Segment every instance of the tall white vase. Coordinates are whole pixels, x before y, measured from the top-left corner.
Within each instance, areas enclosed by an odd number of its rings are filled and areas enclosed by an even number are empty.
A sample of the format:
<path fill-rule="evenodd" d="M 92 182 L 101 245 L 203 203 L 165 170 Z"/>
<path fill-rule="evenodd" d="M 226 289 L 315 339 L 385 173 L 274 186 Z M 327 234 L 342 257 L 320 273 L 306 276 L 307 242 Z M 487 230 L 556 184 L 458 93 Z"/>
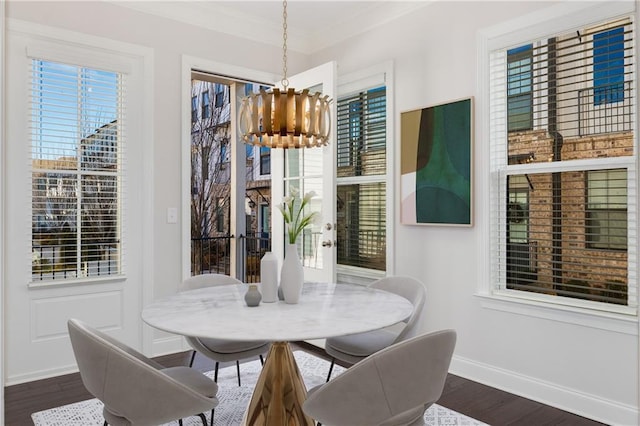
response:
<path fill-rule="evenodd" d="M 296 244 L 287 243 L 285 250 L 285 258 L 282 265 L 281 271 L 280 284 L 285 302 L 291 304 L 295 304 L 299 301 L 302 289 L 303 281 L 303 268 L 298 253 Z"/>
<path fill-rule="evenodd" d="M 266 302 L 269 303 L 278 301 L 278 260 L 274 253 L 267 251 L 261 260 L 261 284 L 262 302 Z"/>

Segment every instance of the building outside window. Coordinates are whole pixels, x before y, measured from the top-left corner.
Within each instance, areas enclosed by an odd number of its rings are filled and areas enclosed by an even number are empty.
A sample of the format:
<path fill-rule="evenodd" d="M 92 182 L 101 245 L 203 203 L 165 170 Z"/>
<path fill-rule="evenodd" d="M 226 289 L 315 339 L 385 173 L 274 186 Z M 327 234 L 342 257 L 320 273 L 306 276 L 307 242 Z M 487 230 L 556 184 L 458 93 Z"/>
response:
<path fill-rule="evenodd" d="M 202 110 L 201 115 L 203 119 L 207 119 L 211 117 L 211 113 L 210 109 L 211 107 L 210 102 L 209 91 L 206 91 L 202 93 L 202 101 L 201 108 Z"/>
<path fill-rule="evenodd" d="M 197 109 L 198 105 L 198 101 L 197 96 L 192 96 L 191 101 L 191 119 L 192 123 L 195 123 L 198 119 L 198 111 Z"/>
<path fill-rule="evenodd" d="M 191 270 L 193 274 L 210 272 L 230 273 L 231 255 L 230 215 L 233 195 L 231 191 L 231 168 L 238 166 L 233 161 L 230 145 L 231 133 L 231 107 L 229 93 L 230 85 L 215 82 L 217 77 L 194 72 L 191 84 L 192 101 L 196 100 L 195 108 L 197 120 L 191 124 Z M 262 158 L 256 156 L 261 148 L 250 145 L 244 146 L 246 157 L 246 180 L 245 195 L 251 210 L 261 203 L 270 203 L 270 179 L 262 177 L 260 173 L 264 168 L 264 164 L 269 162 L 269 153 L 263 153 Z M 244 244 L 247 268 L 251 265 L 255 266 L 255 258 L 260 259 L 263 253 L 256 249 L 264 251 L 270 247 L 269 235 L 258 242 L 260 222 L 255 214 L 248 214 Z M 259 87 L 257 84 L 243 83 L 245 93 L 250 93 Z M 254 279 L 256 270 L 247 271 L 246 279 Z"/>
<path fill-rule="evenodd" d="M 624 40 L 624 27 L 619 27 L 610 30 L 604 31 L 594 34 L 593 41 L 594 105 L 600 105 L 610 103 L 622 102 L 624 98 L 624 57 L 625 53 Z"/>
<path fill-rule="evenodd" d="M 227 91 L 224 89 L 229 87 L 227 86 L 222 84 L 216 83 L 215 86 L 215 107 L 218 108 L 222 107 L 225 103 L 228 103 L 225 98 L 225 92 Z"/>
<path fill-rule="evenodd" d="M 627 173 L 625 169 L 609 170 L 588 171 L 587 176 L 587 211 L 586 236 L 589 248 L 596 249 L 626 250 L 628 242 L 627 237 Z"/>
<path fill-rule="evenodd" d="M 532 99 L 533 67 L 533 49 L 531 44 L 530 44 L 507 50 L 507 95 L 508 127 L 509 131 L 518 130 L 526 130 L 532 128 L 533 111 Z"/>
<path fill-rule="evenodd" d="M 260 146 L 260 175 L 271 175 L 271 163 L 270 159 L 271 159 L 270 155 L 271 151 L 270 148 Z"/>
<path fill-rule="evenodd" d="M 633 25 L 629 19 L 623 18 L 532 40 L 517 47 L 507 47 L 490 52 L 490 88 L 492 109 L 490 118 L 491 170 L 497 178 L 492 185 L 491 236 L 494 291 L 519 297 L 529 294 L 551 301 L 555 298 L 586 300 L 599 310 L 615 305 L 625 305 L 635 310 L 637 302 L 628 296 L 636 293 L 636 263 L 628 233 L 635 229 L 636 179 L 634 122 L 636 113 L 633 94 L 634 72 Z"/>

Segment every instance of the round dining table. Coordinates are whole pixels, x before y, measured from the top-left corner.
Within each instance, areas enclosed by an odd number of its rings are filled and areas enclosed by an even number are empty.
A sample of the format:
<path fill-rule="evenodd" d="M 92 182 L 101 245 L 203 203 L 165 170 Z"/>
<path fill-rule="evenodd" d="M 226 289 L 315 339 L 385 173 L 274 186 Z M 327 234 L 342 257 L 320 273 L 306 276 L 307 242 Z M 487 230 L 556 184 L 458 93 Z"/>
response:
<path fill-rule="evenodd" d="M 266 340 L 272 343 L 245 415 L 245 425 L 313 425 L 314 421 L 301 410 L 306 394 L 306 389 L 288 342 L 324 338 L 370 331 L 392 325 L 404 320 L 412 314 L 413 306 L 407 299 L 392 293 L 359 285 L 327 283 L 305 283 L 298 304 L 288 304 L 283 301 L 271 303 L 261 303 L 255 307 L 247 306 L 243 297 L 248 288 L 247 284 L 215 286 L 186 291 L 158 300 L 144 308 L 142 312 L 142 320 L 154 328 L 180 335 L 241 341 Z"/>

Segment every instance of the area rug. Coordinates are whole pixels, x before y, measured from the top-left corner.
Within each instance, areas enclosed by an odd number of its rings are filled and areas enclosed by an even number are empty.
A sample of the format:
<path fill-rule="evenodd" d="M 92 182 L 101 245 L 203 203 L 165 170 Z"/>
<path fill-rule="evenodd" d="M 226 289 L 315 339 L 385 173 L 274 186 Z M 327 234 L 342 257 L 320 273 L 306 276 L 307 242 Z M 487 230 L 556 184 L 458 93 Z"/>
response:
<path fill-rule="evenodd" d="M 226 367 L 219 370 L 218 381 L 219 388 L 218 393 L 219 404 L 215 410 L 214 426 L 233 426 L 240 425 L 261 368 L 260 362 L 256 360 L 241 364 L 241 376 L 242 386 L 237 386 L 236 370 L 234 366 Z M 31 416 L 35 426 L 102 426 L 104 421 L 102 415 L 103 404 L 97 399 L 88 400 L 34 413 Z M 327 361 L 302 351 L 295 351 L 294 355 L 301 371 L 307 388 L 313 387 L 324 383 L 329 366 Z M 425 412 L 425 421 L 426 425 L 449 426 L 473 426 L 486 424 L 438 405 L 434 404 Z M 200 418 L 195 416 L 182 420 L 185 426 L 202 426 Z M 332 375 L 332 379 L 344 371 L 342 367 L 335 365 Z M 177 426 L 178 422 L 173 422 L 166 425 Z M 206 373 L 212 378 L 212 372 Z M 210 420 L 210 412 L 206 417 Z"/>

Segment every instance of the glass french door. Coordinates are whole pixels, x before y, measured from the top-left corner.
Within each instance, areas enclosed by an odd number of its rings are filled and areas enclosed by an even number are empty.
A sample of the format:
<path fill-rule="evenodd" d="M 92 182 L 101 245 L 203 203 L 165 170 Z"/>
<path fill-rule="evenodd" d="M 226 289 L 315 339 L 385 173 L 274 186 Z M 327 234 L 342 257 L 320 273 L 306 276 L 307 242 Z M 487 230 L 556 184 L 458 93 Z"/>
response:
<path fill-rule="evenodd" d="M 274 206 L 279 204 L 292 188 L 298 189 L 301 197 L 312 190 L 317 195 L 310 201 L 310 209 L 319 212 L 320 219 L 306 229 L 298 243 L 306 281 L 335 282 L 336 278 L 335 184 L 336 174 L 335 154 L 336 134 L 335 126 L 336 120 L 336 62 L 330 62 L 288 78 L 289 86 L 299 90 L 308 88 L 312 91 L 319 91 L 333 100 L 331 107 L 331 120 L 332 126 L 328 145 L 321 148 L 289 149 L 274 149 L 271 156 L 272 162 L 272 199 Z M 282 259 L 284 255 L 285 233 L 284 221 L 278 210 L 272 209 L 272 228 L 273 226 L 272 249 Z"/>

